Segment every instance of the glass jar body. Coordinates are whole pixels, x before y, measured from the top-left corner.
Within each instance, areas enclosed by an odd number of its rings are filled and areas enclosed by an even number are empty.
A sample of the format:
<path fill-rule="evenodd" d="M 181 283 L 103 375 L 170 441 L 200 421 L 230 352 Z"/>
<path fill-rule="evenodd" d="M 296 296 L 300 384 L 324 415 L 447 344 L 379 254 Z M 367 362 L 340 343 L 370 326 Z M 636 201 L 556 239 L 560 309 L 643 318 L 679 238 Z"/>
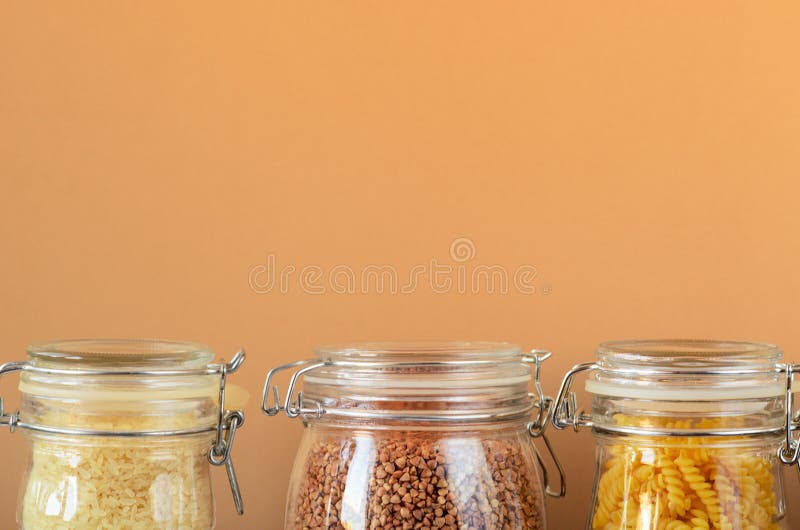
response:
<path fill-rule="evenodd" d="M 134 437 L 117 438 L 84 436 L 70 437 L 60 435 L 33 433 L 28 436 L 31 449 L 29 467 L 21 489 L 17 517 L 18 526 L 24 530 L 81 530 L 112 529 L 209 530 L 214 528 L 214 512 L 207 454 L 212 441 L 208 435 L 152 438 L 143 439 Z"/>
<path fill-rule="evenodd" d="M 782 439 L 773 435 L 725 437 L 638 436 L 616 435 L 599 435 L 593 505 L 586 530 L 679 530 L 712 529 L 782 530 L 789 528 L 786 520 L 780 460 L 776 456 Z"/>
<path fill-rule="evenodd" d="M 288 496 L 285 526 L 286 530 L 381 530 L 435 528 L 459 529 L 466 528 L 517 530 L 544 530 L 546 526 L 543 486 L 536 451 L 523 420 L 480 426 L 474 425 L 433 429 L 409 425 L 377 428 L 373 425 L 344 424 L 327 421 L 314 421 L 305 431 L 294 466 Z"/>
<path fill-rule="evenodd" d="M 205 372 L 212 354 L 192 345 L 138 341 L 87 341 L 79 340 L 29 348 L 30 366 L 21 373 L 19 388 L 22 395 L 19 428 L 26 433 L 30 448 L 30 463 L 20 491 L 17 515 L 18 526 L 25 530 L 85 530 L 109 529 L 210 530 L 215 526 L 208 453 L 214 443 L 219 407 L 217 396 L 220 379 Z M 185 361 L 169 359 L 168 365 L 160 356 L 178 352 Z M 159 371 L 177 370 L 166 376 Z"/>

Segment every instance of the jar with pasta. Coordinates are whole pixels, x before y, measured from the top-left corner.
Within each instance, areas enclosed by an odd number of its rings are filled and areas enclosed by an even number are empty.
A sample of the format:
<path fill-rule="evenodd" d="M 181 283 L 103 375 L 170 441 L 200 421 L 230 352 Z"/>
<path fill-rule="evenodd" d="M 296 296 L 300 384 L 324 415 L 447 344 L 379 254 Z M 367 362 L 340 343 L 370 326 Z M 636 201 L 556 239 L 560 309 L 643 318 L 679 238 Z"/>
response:
<path fill-rule="evenodd" d="M 547 487 L 543 463 L 531 438 L 542 438 L 542 447 L 550 449 L 544 433 L 552 400 L 544 396 L 539 385 L 539 366 L 550 354 L 537 351 L 527 353 L 508 343 L 385 343 L 319 348 L 315 360 L 295 362 L 272 370 L 267 377 L 262 410 L 272 416 L 282 413 L 302 420 L 306 426 L 289 484 L 284 528 L 288 530 L 358 530 L 463 529 L 546 530 L 545 494 L 561 495 Z M 281 370 L 294 370 L 284 399 L 274 382 Z M 296 391 L 303 375 L 303 392 Z M 528 387 L 532 379 L 534 392 Z"/>
<path fill-rule="evenodd" d="M 576 365 L 563 380 L 551 422 L 557 429 L 591 427 L 598 445 L 592 507 L 586 526 L 587 530 L 784 530 L 790 528 L 783 493 L 781 465 L 797 463 L 798 445 L 792 434 L 797 427 L 793 418 L 792 383 L 795 366 L 780 363 L 781 351 L 771 344 L 722 341 L 669 340 L 665 341 L 619 341 L 600 344 L 596 362 Z M 575 375 L 587 372 L 586 390 L 592 397 L 591 413 L 578 411 L 576 395 L 571 392 Z"/>
<path fill-rule="evenodd" d="M 237 506 L 241 513 L 241 501 L 231 458 L 234 435 L 243 422 L 243 392 L 225 381 L 245 360 L 241 351 L 229 362 L 213 363 L 214 355 L 206 346 L 190 343 L 142 340 L 64 340 L 30 345 L 27 361 L 0 365 L 0 376 L 19 371 L 21 402 L 18 412 L 4 412 L 0 400 L 0 423 L 26 434 L 31 449 L 29 466 L 21 487 L 16 522 L 21 530 L 213 530 L 215 519 L 210 479 L 210 465 L 227 467 Z"/>

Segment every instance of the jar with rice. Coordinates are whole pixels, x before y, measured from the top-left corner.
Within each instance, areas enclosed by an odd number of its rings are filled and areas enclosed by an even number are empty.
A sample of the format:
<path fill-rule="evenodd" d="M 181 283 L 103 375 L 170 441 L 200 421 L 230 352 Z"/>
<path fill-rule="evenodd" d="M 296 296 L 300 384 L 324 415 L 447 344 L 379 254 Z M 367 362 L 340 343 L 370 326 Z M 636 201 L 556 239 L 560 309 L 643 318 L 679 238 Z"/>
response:
<path fill-rule="evenodd" d="M 30 445 L 30 463 L 21 489 L 17 518 L 19 528 L 25 530 L 212 530 L 216 524 L 210 478 L 210 465 L 226 466 L 239 512 L 243 511 L 230 453 L 236 431 L 243 423 L 243 392 L 226 383 L 227 375 L 237 370 L 245 358 L 241 351 L 228 363 L 211 364 L 215 355 L 205 346 L 191 343 L 142 340 L 67 340 L 30 345 L 27 361 L 0 365 L 0 374 L 20 372 L 21 407 L 17 413 L 4 413 L 0 401 L 0 422 L 25 433 Z"/>

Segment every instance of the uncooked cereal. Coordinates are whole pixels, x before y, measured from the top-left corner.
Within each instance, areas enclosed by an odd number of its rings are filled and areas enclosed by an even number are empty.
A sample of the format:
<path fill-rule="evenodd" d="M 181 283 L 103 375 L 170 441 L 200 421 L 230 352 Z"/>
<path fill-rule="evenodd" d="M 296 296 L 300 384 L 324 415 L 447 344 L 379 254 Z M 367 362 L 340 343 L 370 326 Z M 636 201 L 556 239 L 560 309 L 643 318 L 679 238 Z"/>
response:
<path fill-rule="evenodd" d="M 396 434 L 385 438 L 329 439 L 315 443 L 308 454 L 294 507 L 289 512 L 295 516 L 286 527 L 295 530 L 431 530 L 435 529 L 458 530 L 545 530 L 542 489 L 537 474 L 531 468 L 531 455 L 516 438 L 483 440 L 476 438 L 442 437 L 419 433 Z"/>
<path fill-rule="evenodd" d="M 32 462 L 20 512 L 22 529 L 31 530 L 207 530 L 213 527 L 213 511 L 207 454 L 211 441 L 207 435 L 140 439 L 135 438 L 71 437 L 31 434 Z"/>

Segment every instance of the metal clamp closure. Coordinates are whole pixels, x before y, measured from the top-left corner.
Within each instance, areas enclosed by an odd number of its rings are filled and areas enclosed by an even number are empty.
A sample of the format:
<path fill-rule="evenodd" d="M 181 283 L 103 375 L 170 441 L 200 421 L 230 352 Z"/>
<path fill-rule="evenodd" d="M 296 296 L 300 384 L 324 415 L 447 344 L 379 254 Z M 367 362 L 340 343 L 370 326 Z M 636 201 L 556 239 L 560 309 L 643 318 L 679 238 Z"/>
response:
<path fill-rule="evenodd" d="M 572 390 L 575 376 L 581 372 L 598 369 L 598 365 L 594 363 L 584 363 L 573 366 L 562 381 L 556 400 L 553 406 L 552 423 L 556 429 L 561 430 L 571 425 L 576 432 L 581 427 L 592 427 L 593 423 L 590 416 L 582 411 L 578 411 L 576 394 Z"/>
<path fill-rule="evenodd" d="M 800 429 L 800 414 L 795 414 L 795 410 L 793 386 L 795 375 L 800 372 L 800 365 L 796 364 L 788 364 L 781 367 L 786 374 L 785 399 L 785 438 L 784 443 L 778 451 L 778 456 L 782 463 L 786 465 L 797 465 L 800 474 L 800 440 L 794 436 L 794 431 Z"/>
<path fill-rule="evenodd" d="M 542 435 L 546 429 L 550 421 L 550 417 L 552 410 L 552 398 L 544 395 L 541 385 L 541 364 L 552 356 L 552 352 L 535 349 L 521 359 L 528 364 L 533 364 L 533 377 L 535 394 L 528 394 L 534 400 L 533 405 L 537 412 L 537 418 L 528 425 L 529 434 L 534 437 L 538 437 Z"/>
<path fill-rule="evenodd" d="M 2 398 L 0 396 L 0 425 L 7 425 L 12 433 L 17 428 L 40 432 L 75 436 L 122 437 L 163 437 L 195 435 L 210 432 L 216 432 L 215 442 L 209 450 L 208 459 L 211 464 L 217 466 L 226 465 L 227 472 L 237 511 L 241 515 L 243 511 L 242 499 L 231 456 L 236 431 L 244 422 L 244 413 L 240 410 L 230 411 L 225 408 L 225 398 L 227 375 L 237 371 L 247 357 L 243 349 L 233 356 L 230 362 L 210 365 L 203 369 L 179 370 L 119 371 L 86 369 L 76 370 L 38 367 L 26 362 L 10 362 L 0 366 L 0 379 L 7 374 L 20 371 L 39 373 L 79 376 L 83 375 L 106 376 L 189 376 L 220 375 L 218 423 L 214 426 L 188 429 L 152 431 L 132 431 L 120 432 L 101 430 L 62 428 L 30 423 L 26 423 L 18 411 L 11 414 L 4 413 Z"/>
<path fill-rule="evenodd" d="M 778 450 L 777 456 L 784 465 L 797 465 L 800 474 L 800 437 L 795 436 L 795 432 L 800 430 L 800 412 L 795 412 L 794 393 L 793 387 L 795 376 L 800 373 L 800 364 L 778 364 L 774 373 L 785 374 L 785 424 L 779 428 L 741 428 L 722 430 L 701 430 L 676 434 L 664 429 L 649 429 L 645 431 L 632 427 L 603 427 L 601 430 L 632 435 L 669 436 L 732 436 L 755 435 L 782 432 L 785 440 Z M 565 375 L 555 402 L 551 422 L 555 428 L 561 430 L 571 425 L 576 432 L 582 427 L 591 427 L 600 430 L 592 421 L 590 415 L 578 410 L 576 394 L 571 391 L 575 376 L 582 372 L 600 369 L 596 363 L 585 363 L 576 365 Z M 735 374 L 764 373 L 760 371 L 732 370 L 721 372 L 728 375 Z"/>
<path fill-rule="evenodd" d="M 564 470 L 555 452 L 551 443 L 545 433 L 547 427 L 551 420 L 553 399 L 545 395 L 541 386 L 541 364 L 552 356 L 552 352 L 544 350 L 531 350 L 530 354 L 522 358 L 524 362 L 534 364 L 534 385 L 535 393 L 529 394 L 537 411 L 537 417 L 527 425 L 528 432 L 532 438 L 541 438 L 546 446 L 549 455 L 559 474 L 559 489 L 555 490 L 550 487 L 549 475 L 544 461 L 539 451 L 535 451 L 538 463 L 542 471 L 546 494 L 551 497 L 558 498 L 564 497 L 566 493 L 566 480 Z"/>
<path fill-rule="evenodd" d="M 777 365 L 773 370 L 715 370 L 690 372 L 644 371 L 634 371 L 614 370 L 614 373 L 649 374 L 653 373 L 674 375 L 679 374 L 708 375 L 753 375 L 770 373 L 777 374 L 786 373 L 786 418 L 785 425 L 780 427 L 741 427 L 726 429 L 695 429 L 679 432 L 669 429 L 643 428 L 628 426 L 618 426 L 596 425 L 590 415 L 578 409 L 576 395 L 572 390 L 575 376 L 584 371 L 601 370 L 601 365 L 594 363 L 577 364 L 565 375 L 555 402 L 552 420 L 553 426 L 560 430 L 570 426 L 576 431 L 583 427 L 591 427 L 598 431 L 632 435 L 697 437 L 710 436 L 738 436 L 777 433 L 786 431 L 786 444 L 781 449 L 781 459 L 786 463 L 795 463 L 800 457 L 800 450 L 792 440 L 792 431 L 798 429 L 799 423 L 793 412 L 792 387 L 793 374 L 800 371 L 800 365 Z"/>
<path fill-rule="evenodd" d="M 521 362 L 534 365 L 534 378 L 536 394 L 529 394 L 531 403 L 522 408 L 505 412 L 492 412 L 468 414 L 462 414 L 452 418 L 441 414 L 394 414 L 368 410 L 353 410 L 325 409 L 320 403 L 306 399 L 303 391 L 298 389 L 301 378 L 311 372 L 323 367 L 354 367 L 363 366 L 368 363 L 322 361 L 315 359 L 302 360 L 284 364 L 268 371 L 262 391 L 261 411 L 268 416 L 275 416 L 283 412 L 290 418 L 319 418 L 326 414 L 348 417 L 356 417 L 389 420 L 407 420 L 439 422 L 444 421 L 482 421 L 514 416 L 533 408 L 538 409 L 538 416 L 529 426 L 530 434 L 537 437 L 543 433 L 549 422 L 552 409 L 552 398 L 544 395 L 540 382 L 540 366 L 552 353 L 534 349 L 530 354 L 522 357 Z M 286 395 L 282 397 L 278 384 L 273 381 L 279 373 L 295 369 L 290 378 Z M 451 361 L 432 361 L 423 364 L 429 367 L 459 364 Z M 402 366 L 403 363 L 388 362 L 386 363 L 369 363 L 375 366 Z M 491 365 L 491 361 L 466 361 L 473 365 Z"/>
<path fill-rule="evenodd" d="M 224 431 L 225 435 L 221 440 L 219 444 L 212 446 L 207 457 L 212 466 L 225 466 L 236 510 L 239 515 L 244 514 L 243 502 L 239 485 L 232 458 L 232 450 L 237 429 L 243 425 L 244 421 L 244 413 L 240 410 L 235 410 L 227 413 L 224 420 Z"/>
<path fill-rule="evenodd" d="M 3 397 L 0 397 L 0 425 L 8 425 L 10 432 L 14 432 L 19 422 L 19 413 L 18 411 L 11 414 L 7 414 L 4 409 Z M 11 373 L 24 370 L 29 366 L 29 363 L 21 361 L 14 362 L 10 362 L 0 365 L 0 379 L 5 375 Z"/>
<path fill-rule="evenodd" d="M 288 417 L 293 418 L 309 415 L 319 418 L 326 412 L 319 403 L 314 402 L 314 407 L 307 407 L 303 397 L 303 391 L 298 391 L 297 398 L 293 400 L 293 395 L 299 380 L 305 373 L 333 363 L 322 362 L 313 360 L 303 360 L 285 364 L 272 369 L 268 372 L 262 393 L 261 409 L 267 416 L 274 416 L 284 411 Z M 281 401 L 280 392 L 277 384 L 272 385 L 273 378 L 280 372 L 295 368 L 304 366 L 295 372 L 291 377 L 285 401 Z M 270 388 L 274 398 L 274 404 L 270 406 L 269 401 Z"/>
<path fill-rule="evenodd" d="M 237 513 L 242 516 L 244 512 L 242 497 L 231 454 L 237 429 L 244 424 L 244 414 L 242 410 L 228 411 L 225 406 L 227 375 L 236 372 L 243 363 L 246 356 L 244 350 L 239 350 L 228 364 L 220 364 L 219 411 L 216 442 L 209 451 L 208 458 L 211 465 L 218 466 L 225 465 L 227 474 Z"/>

